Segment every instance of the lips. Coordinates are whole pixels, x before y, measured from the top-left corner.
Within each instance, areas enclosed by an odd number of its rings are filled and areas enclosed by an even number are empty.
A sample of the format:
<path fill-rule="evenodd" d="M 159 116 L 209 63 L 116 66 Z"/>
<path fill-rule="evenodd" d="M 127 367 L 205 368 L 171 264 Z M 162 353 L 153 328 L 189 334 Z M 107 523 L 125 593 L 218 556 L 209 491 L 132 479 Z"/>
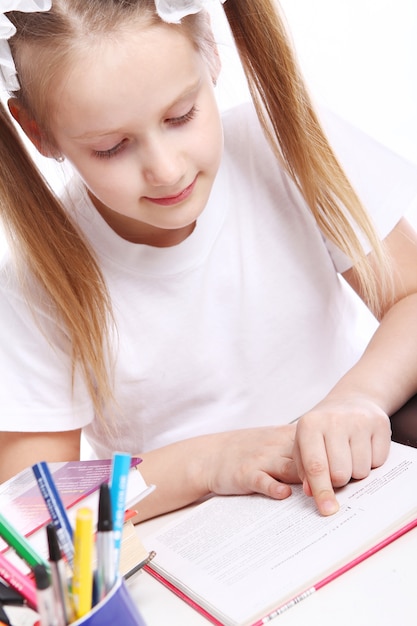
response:
<path fill-rule="evenodd" d="M 163 206 L 169 206 L 177 204 L 182 202 L 188 198 L 192 193 L 196 183 L 197 176 L 192 183 L 187 187 L 181 191 L 177 194 L 169 196 L 155 198 L 153 197 L 146 197 L 147 200 L 155 204 Z"/>

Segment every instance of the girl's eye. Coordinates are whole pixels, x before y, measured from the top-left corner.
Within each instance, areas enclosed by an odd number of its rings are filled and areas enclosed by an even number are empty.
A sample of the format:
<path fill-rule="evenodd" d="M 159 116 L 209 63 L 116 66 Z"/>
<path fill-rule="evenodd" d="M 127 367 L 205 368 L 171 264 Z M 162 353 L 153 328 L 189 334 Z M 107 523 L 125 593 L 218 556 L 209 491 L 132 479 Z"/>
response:
<path fill-rule="evenodd" d="M 117 155 L 122 152 L 125 148 L 126 144 L 128 140 L 124 138 L 123 140 L 111 148 L 106 150 L 98 151 L 100 150 L 93 150 L 93 155 L 98 158 L 102 158 L 107 159 L 111 158 Z M 167 119 L 167 123 L 171 126 L 180 126 L 184 125 L 194 119 L 197 112 L 197 107 L 193 106 L 187 113 L 181 116 Z"/>
<path fill-rule="evenodd" d="M 195 116 L 197 112 L 197 107 L 193 106 L 185 115 L 178 117 L 172 118 L 170 118 L 166 121 L 172 126 L 180 126 L 185 124 L 194 119 Z"/>
<path fill-rule="evenodd" d="M 118 154 L 125 148 L 125 145 L 127 140 L 125 139 L 124 139 L 113 147 L 109 149 L 101 151 L 98 151 L 94 150 L 93 152 L 94 156 L 98 157 L 99 158 L 110 158 L 117 155 Z"/>

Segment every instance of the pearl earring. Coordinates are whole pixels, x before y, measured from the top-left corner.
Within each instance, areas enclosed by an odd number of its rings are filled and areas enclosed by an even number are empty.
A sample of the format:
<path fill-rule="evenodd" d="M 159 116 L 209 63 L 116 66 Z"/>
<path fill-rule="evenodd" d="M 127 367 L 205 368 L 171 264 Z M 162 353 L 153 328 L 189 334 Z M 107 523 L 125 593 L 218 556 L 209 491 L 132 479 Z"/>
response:
<path fill-rule="evenodd" d="M 59 163 L 60 163 L 64 162 L 65 158 L 63 155 L 58 155 L 60 156 L 55 157 L 55 160 Z"/>

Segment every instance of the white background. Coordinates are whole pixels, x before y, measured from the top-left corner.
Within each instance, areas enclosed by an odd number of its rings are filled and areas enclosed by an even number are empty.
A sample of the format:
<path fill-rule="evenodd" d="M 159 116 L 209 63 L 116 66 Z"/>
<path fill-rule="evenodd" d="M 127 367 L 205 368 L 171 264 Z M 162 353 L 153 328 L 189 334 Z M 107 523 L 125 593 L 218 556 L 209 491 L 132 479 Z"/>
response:
<path fill-rule="evenodd" d="M 417 163 L 417 1 L 411 0 L 283 0 L 283 5 L 294 37 L 301 64 L 314 92 L 330 106 L 387 145 Z"/>
<path fill-rule="evenodd" d="M 353 123 L 410 160 L 417 162 L 417 0 L 281 0 L 281 4 L 300 64 L 313 98 L 325 104 Z M 218 35 L 220 52 L 225 56 L 224 72 L 220 86 L 225 93 L 225 102 L 239 100 L 245 93 L 237 66 L 231 66 L 232 53 L 224 29 Z M 220 12 L 216 7 L 213 11 L 216 34 L 217 24 L 222 24 Z"/>

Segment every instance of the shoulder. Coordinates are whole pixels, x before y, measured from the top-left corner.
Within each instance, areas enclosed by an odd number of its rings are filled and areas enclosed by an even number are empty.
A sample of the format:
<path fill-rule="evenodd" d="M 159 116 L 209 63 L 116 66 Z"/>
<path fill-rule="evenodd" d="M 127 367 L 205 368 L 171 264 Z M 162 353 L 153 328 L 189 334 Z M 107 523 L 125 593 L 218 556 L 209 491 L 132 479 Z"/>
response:
<path fill-rule="evenodd" d="M 52 305 L 45 291 L 28 264 L 22 259 L 15 258 L 11 251 L 7 250 L 0 261 L 0 317 L 1 321 L 0 338 L 0 344 L 4 346 L 11 341 L 12 334 L 22 342 L 25 335 L 30 338 L 29 344 L 39 332 L 52 337 L 52 335 L 66 337 L 63 327 L 55 318 Z"/>
<path fill-rule="evenodd" d="M 415 165 L 409 162 L 362 130 L 336 114 L 325 107 L 320 107 L 319 112 L 320 120 L 335 153 L 362 202 L 374 223 L 381 238 L 386 236 L 415 202 L 417 191 L 417 169 Z"/>
<path fill-rule="evenodd" d="M 255 183 L 263 185 L 271 189 L 275 193 L 292 195 L 294 191 L 293 184 L 280 161 L 274 153 L 258 118 L 253 102 L 246 102 L 224 112 L 222 116 L 224 132 L 224 154 L 223 165 L 231 174 L 236 173 L 243 185 L 249 186 Z"/>
<path fill-rule="evenodd" d="M 236 198 L 239 190 L 244 199 L 245 204 L 249 204 L 253 207 L 263 206 L 263 213 L 269 209 L 276 216 L 288 211 L 294 216 L 296 209 L 311 219 L 312 215 L 308 209 L 304 199 L 296 185 L 288 173 L 282 161 L 274 152 L 259 119 L 253 102 L 249 101 L 223 112 L 224 142 L 224 156 L 222 167 L 225 173 L 229 186 L 233 185 L 233 192 L 232 197 Z"/>

